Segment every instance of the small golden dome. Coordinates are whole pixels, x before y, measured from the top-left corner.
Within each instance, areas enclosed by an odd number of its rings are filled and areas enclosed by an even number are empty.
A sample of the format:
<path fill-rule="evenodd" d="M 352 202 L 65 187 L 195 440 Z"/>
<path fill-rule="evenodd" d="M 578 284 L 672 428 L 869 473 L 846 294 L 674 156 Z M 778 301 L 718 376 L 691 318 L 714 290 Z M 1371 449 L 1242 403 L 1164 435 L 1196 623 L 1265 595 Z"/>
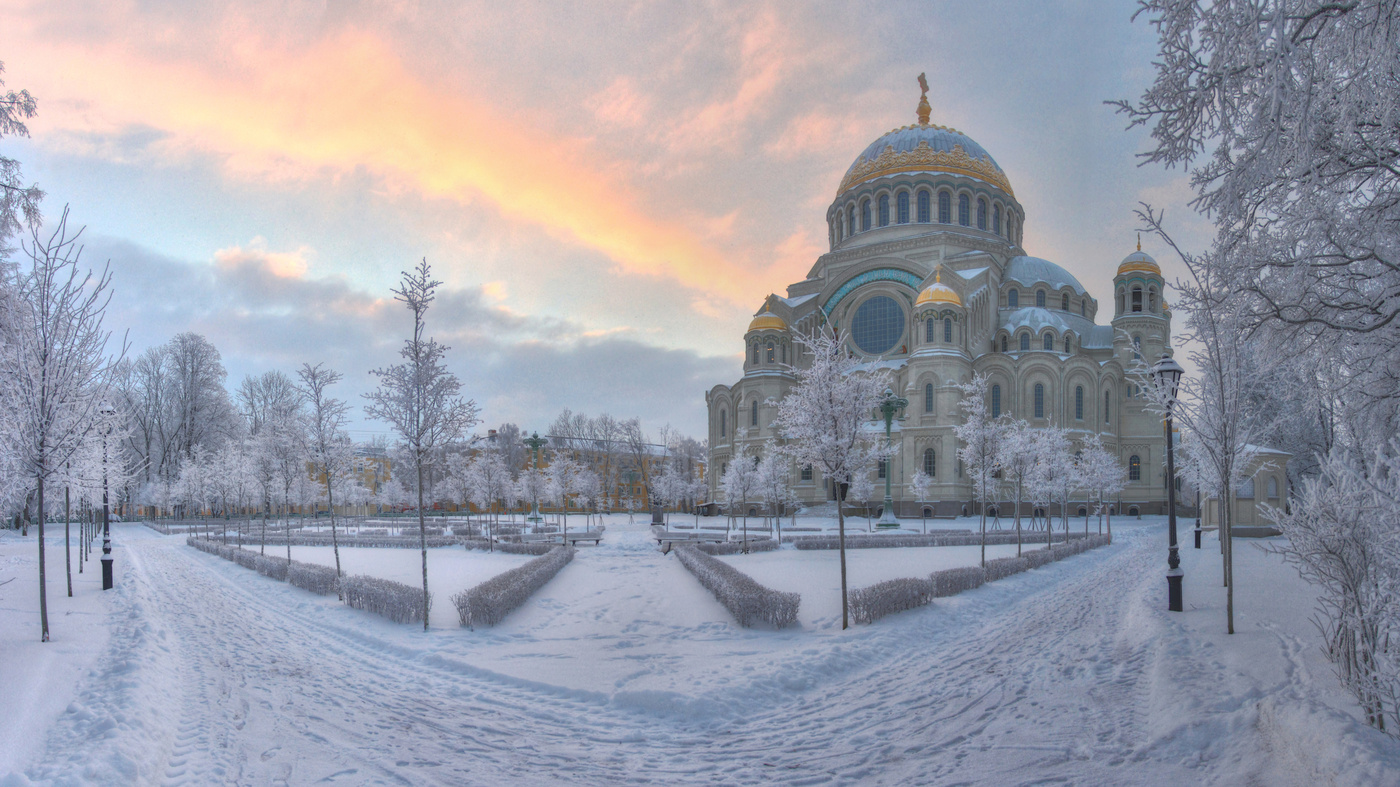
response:
<path fill-rule="evenodd" d="M 941 284 L 941 267 L 936 273 L 936 281 L 920 293 L 915 303 L 915 308 L 930 304 L 936 304 L 943 303 L 962 306 L 960 296 L 951 288 L 946 285 Z"/>
<path fill-rule="evenodd" d="M 746 332 L 751 332 L 761 330 L 786 330 L 788 327 L 785 321 L 777 315 L 765 310 L 756 316 L 750 324 Z"/>

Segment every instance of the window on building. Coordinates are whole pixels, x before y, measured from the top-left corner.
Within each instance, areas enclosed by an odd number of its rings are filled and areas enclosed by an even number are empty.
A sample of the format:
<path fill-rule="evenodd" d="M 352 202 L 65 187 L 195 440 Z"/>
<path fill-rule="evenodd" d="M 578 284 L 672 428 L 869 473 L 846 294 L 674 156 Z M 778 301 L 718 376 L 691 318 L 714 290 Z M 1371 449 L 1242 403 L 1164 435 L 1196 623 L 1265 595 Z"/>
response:
<path fill-rule="evenodd" d="M 862 352 L 872 355 L 880 355 L 889 351 L 897 344 L 904 331 L 906 318 L 900 306 L 894 299 L 884 295 L 876 295 L 867 299 L 856 309 L 851 325 L 851 335 L 855 344 Z"/>
<path fill-rule="evenodd" d="M 1068 293 L 1062 293 L 1061 304 L 1061 310 L 1065 311 L 1069 311 L 1070 305 L 1070 297 Z"/>
<path fill-rule="evenodd" d="M 1267 481 L 1267 498 L 1274 499 L 1279 496 L 1279 484 L 1276 477 L 1269 477 Z"/>
<path fill-rule="evenodd" d="M 925 474 L 931 477 L 936 476 L 936 455 L 934 449 L 928 447 L 923 454 L 923 469 Z"/>
<path fill-rule="evenodd" d="M 1253 478 L 1245 478 L 1239 485 L 1236 497 L 1243 499 L 1253 499 L 1255 496 L 1255 486 Z"/>
<path fill-rule="evenodd" d="M 934 341 L 934 317 L 927 317 L 925 325 L 925 343 L 931 343 Z"/>
<path fill-rule="evenodd" d="M 1087 297 L 1081 299 L 1080 303 L 1081 307 L 1081 316 L 1087 316 Z"/>
<path fill-rule="evenodd" d="M 1139 287 L 1134 287 L 1131 294 L 1132 296 L 1131 302 L 1132 306 L 1131 311 L 1135 313 L 1141 312 L 1143 304 L 1142 301 L 1142 289 Z"/>
<path fill-rule="evenodd" d="M 1155 288 L 1149 290 L 1148 295 L 1148 310 L 1152 313 L 1157 313 L 1157 293 Z"/>
<path fill-rule="evenodd" d="M 727 434 L 726 411 L 722 410 L 720 412 L 720 420 L 719 433 L 721 437 L 725 437 Z"/>
<path fill-rule="evenodd" d="M 1116 314 L 1120 315 L 1124 313 L 1125 309 L 1125 290 L 1119 289 L 1116 294 Z"/>
<path fill-rule="evenodd" d="M 1111 392 L 1105 389 L 1104 396 L 1104 424 L 1110 424 L 1111 400 Z"/>
<path fill-rule="evenodd" d="M 1070 354 L 1073 352 L 1072 341 L 1072 337 L 1066 336 L 1064 344 L 1064 351 L 1066 354 Z"/>
<path fill-rule="evenodd" d="M 1045 390 L 1043 384 L 1037 383 L 1034 387 L 1034 418 L 1045 418 Z"/>
<path fill-rule="evenodd" d="M 1053 350 L 1054 336 L 1048 333 L 1043 336 L 1043 350 L 1051 351 Z"/>
<path fill-rule="evenodd" d="M 1029 333 L 1020 333 L 1020 344 L 1019 349 L 1023 351 L 1028 351 L 1030 344 L 1030 337 Z"/>
<path fill-rule="evenodd" d="M 807 481 L 809 482 L 813 480 L 813 469 L 811 465 L 804 465 L 800 472 L 800 477 L 802 481 Z"/>
<path fill-rule="evenodd" d="M 1138 455 L 1132 455 L 1129 459 L 1129 481 L 1141 481 L 1141 461 Z"/>
<path fill-rule="evenodd" d="M 1007 298 L 1008 307 L 1014 309 L 1019 307 L 1018 300 L 1019 302 L 1019 297 L 1018 290 L 1013 288 L 1008 291 Z"/>
<path fill-rule="evenodd" d="M 751 404 L 751 426 L 758 426 L 758 403 L 755 399 Z"/>
<path fill-rule="evenodd" d="M 1076 420 L 1083 420 L 1084 416 L 1084 390 L 1082 386 L 1077 386 L 1075 392 L 1075 416 Z"/>
<path fill-rule="evenodd" d="M 1000 236 L 1002 230 L 1001 209 L 999 205 L 993 207 L 993 232 Z"/>
<path fill-rule="evenodd" d="M 961 226 L 970 226 L 970 201 L 967 194 L 959 195 L 958 222 Z"/>
<path fill-rule="evenodd" d="M 947 224 L 951 223 L 951 198 L 949 192 L 940 192 L 938 196 L 938 223 Z"/>
<path fill-rule="evenodd" d="M 878 205 L 878 210 L 879 226 L 883 227 L 889 225 L 890 221 L 890 214 L 889 197 L 886 193 L 879 196 Z"/>
<path fill-rule="evenodd" d="M 759 346 L 755 343 L 752 347 L 752 364 L 756 366 L 759 362 Z"/>
<path fill-rule="evenodd" d="M 934 401 L 934 388 L 932 383 L 926 383 L 924 390 L 924 412 L 929 413 L 933 413 Z"/>
<path fill-rule="evenodd" d="M 882 459 L 878 461 L 877 470 L 877 478 L 882 480 L 886 478 L 887 471 L 886 466 L 886 459 Z"/>
<path fill-rule="evenodd" d="M 917 197 L 917 221 L 921 223 L 928 223 L 931 221 L 930 214 L 930 193 L 926 190 L 919 190 Z"/>
<path fill-rule="evenodd" d="M 908 192 L 900 192 L 897 197 L 897 222 L 901 224 L 905 224 L 909 223 L 909 196 Z"/>
<path fill-rule="evenodd" d="M 1000 351 L 1004 353 L 1008 351 L 1008 340 L 1006 336 L 1001 336 Z"/>
<path fill-rule="evenodd" d="M 952 343 L 952 319 L 945 317 L 943 321 L 943 341 L 946 343 Z"/>
<path fill-rule="evenodd" d="M 772 364 L 776 362 L 776 346 L 770 342 L 766 347 L 765 355 L 767 363 Z"/>
<path fill-rule="evenodd" d="M 1036 307 L 1041 308 L 1046 308 L 1046 294 L 1044 290 L 1037 290 L 1036 292 L 1035 303 Z"/>
<path fill-rule="evenodd" d="M 721 477 L 727 473 L 727 462 L 721 462 Z"/>
<path fill-rule="evenodd" d="M 987 204 L 985 199 L 979 198 L 977 204 L 977 228 L 985 231 L 987 228 Z"/>
<path fill-rule="evenodd" d="M 787 345 L 784 343 L 781 348 L 781 361 L 784 365 L 788 363 L 787 354 Z"/>
<path fill-rule="evenodd" d="M 853 234 L 856 230 L 855 205 L 849 205 L 847 213 L 847 236 Z"/>
<path fill-rule="evenodd" d="M 1133 338 L 1133 346 L 1134 358 L 1140 360 L 1141 358 L 1141 349 L 1142 339 L 1140 335 L 1135 335 Z"/>
<path fill-rule="evenodd" d="M 991 391 L 991 410 L 992 418 L 998 418 L 1001 414 L 1001 389 L 999 384 L 993 384 Z"/>

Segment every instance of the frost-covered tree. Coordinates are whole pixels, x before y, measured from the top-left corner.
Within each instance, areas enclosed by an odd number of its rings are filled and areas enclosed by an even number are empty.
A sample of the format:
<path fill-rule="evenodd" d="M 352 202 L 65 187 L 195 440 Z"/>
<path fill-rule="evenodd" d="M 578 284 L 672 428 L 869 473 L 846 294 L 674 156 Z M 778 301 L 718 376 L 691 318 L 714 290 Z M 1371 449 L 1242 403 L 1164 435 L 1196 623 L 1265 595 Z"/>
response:
<path fill-rule="evenodd" d="M 965 472 L 971 483 L 974 496 L 980 504 L 981 564 L 986 565 L 986 511 L 999 483 L 998 445 L 1005 430 L 1004 423 L 990 417 L 988 410 L 989 388 L 988 378 L 979 374 L 959 386 L 962 396 L 958 406 L 962 416 L 962 423 L 954 427 L 954 433 L 959 442 L 958 457 L 962 460 Z"/>
<path fill-rule="evenodd" d="M 341 374 L 319 363 L 314 365 L 304 363 L 298 371 L 299 389 L 304 402 L 303 423 L 304 443 L 315 474 L 323 485 L 329 512 L 337 577 L 342 575 L 335 515 L 335 489 L 341 478 L 350 472 L 354 454 L 347 428 L 350 407 L 345 401 L 330 396 L 328 389 L 343 379 Z"/>
<path fill-rule="evenodd" d="M 758 458 L 748 453 L 747 446 L 741 446 L 739 450 L 731 459 L 720 481 L 721 492 L 726 500 L 731 518 L 736 505 L 742 513 L 743 541 L 742 550 L 747 553 L 747 531 L 748 501 L 754 500 L 759 488 L 757 472 Z"/>
<path fill-rule="evenodd" d="M 1059 498 L 1062 505 L 1062 513 L 1067 507 L 1068 488 L 1074 483 L 1075 467 L 1072 445 L 1065 429 L 1051 426 L 1037 429 L 1032 442 L 1035 447 L 1037 466 L 1033 473 L 1032 496 L 1034 505 L 1042 507 L 1045 528 L 1047 532 L 1047 547 L 1053 543 L 1053 530 L 1049 506 Z"/>
<path fill-rule="evenodd" d="M 867 532 L 873 531 L 873 519 L 871 511 L 871 501 L 875 494 L 876 484 L 869 471 L 854 475 L 848 485 L 846 495 L 847 499 L 859 500 L 867 520 Z"/>
<path fill-rule="evenodd" d="M 910 478 L 910 489 L 914 494 L 917 502 L 920 506 L 922 523 L 924 532 L 927 533 L 927 517 L 923 515 L 923 503 L 928 502 L 928 497 L 934 483 L 933 477 L 928 475 L 920 466 Z"/>
<path fill-rule="evenodd" d="M 796 337 L 800 353 L 810 363 L 804 368 L 788 367 L 797 381 L 778 406 L 774 427 L 785 440 L 784 450 L 798 465 L 818 468 L 838 489 L 869 469 L 887 451 L 870 424 L 871 414 L 888 384 L 888 372 L 876 366 L 865 367 L 843 349 L 846 337 L 824 327 L 812 335 Z M 844 630 L 849 624 L 845 548 L 845 524 L 841 495 L 837 492 L 838 536 L 842 588 L 842 617 Z"/>
<path fill-rule="evenodd" d="M 495 510 L 496 503 L 505 503 L 512 483 L 505 453 L 497 451 L 485 451 L 478 454 L 473 460 L 470 466 L 470 472 L 474 480 L 472 486 L 474 493 L 473 501 L 481 511 L 490 511 L 493 525 L 496 523 Z"/>
<path fill-rule="evenodd" d="M 592 473 L 587 467 L 570 457 L 556 454 L 555 460 L 546 470 L 549 486 L 553 496 L 560 504 L 563 517 L 563 532 L 567 538 L 567 519 L 570 503 L 586 490 Z"/>
<path fill-rule="evenodd" d="M 1018 557 L 1022 550 L 1021 506 L 1029 489 L 1036 481 L 1036 475 L 1039 470 L 1037 430 L 1021 419 L 1008 420 L 997 446 L 997 465 L 1003 474 L 1003 479 L 1014 500 L 1014 525 L 1017 535 Z"/>
<path fill-rule="evenodd" d="M 1128 481 L 1127 472 L 1115 454 L 1103 445 L 1101 435 L 1093 434 L 1084 440 L 1079 463 L 1084 487 L 1097 495 L 1101 530 L 1104 513 L 1108 512 L 1108 534 L 1111 539 L 1111 518 L 1112 510 L 1109 504 L 1126 486 Z"/>
<path fill-rule="evenodd" d="M 80 447 L 106 391 L 104 376 L 114 362 L 107 351 L 110 334 L 101 325 L 111 296 L 111 278 L 107 268 L 96 274 L 81 268 L 81 247 L 76 244 L 82 231 L 70 234 L 67 225 L 67 209 L 46 237 L 35 228 L 23 249 L 29 265 L 7 269 L 7 288 L 15 294 L 11 351 L 3 359 L 14 399 L 5 406 L 16 422 L 16 454 L 27 477 L 35 483 L 38 527 L 41 641 L 50 640 L 47 610 L 44 535 L 46 514 L 46 483 L 63 469 Z"/>
<path fill-rule="evenodd" d="M 9 238 L 19 233 L 23 227 L 37 228 L 40 221 L 39 205 L 45 194 L 36 184 L 25 186 L 19 161 L 0 155 L 0 247 L 4 246 Z M 25 90 L 0 92 L 0 139 L 7 137 L 28 137 L 29 133 L 24 120 L 35 116 L 38 102 Z M 4 73 L 4 64 L 0 61 L 0 74 Z M 4 81 L 0 78 L 0 87 L 4 87 Z"/>
<path fill-rule="evenodd" d="M 367 416 L 390 424 L 410 452 L 417 483 L 417 498 L 425 611 L 429 604 L 423 486 L 425 466 L 436 448 L 459 439 L 465 431 L 478 421 L 475 402 L 460 398 L 461 382 L 446 367 L 443 361 L 447 347 L 426 336 L 426 313 L 441 282 L 433 279 L 425 258 L 413 272 L 402 272 L 400 287 L 394 290 L 395 299 L 405 304 L 413 314 L 412 334 L 400 352 L 403 363 L 370 371 L 380 380 L 379 388 L 365 396 L 369 403 L 365 409 Z M 424 629 L 428 629 L 428 616 L 424 614 Z"/>
<path fill-rule="evenodd" d="M 775 440 L 769 439 L 766 444 L 763 453 L 755 470 L 755 484 L 759 496 L 771 512 L 774 520 L 778 540 L 781 544 L 781 524 L 779 512 L 783 505 L 791 503 L 794 497 L 792 488 L 791 459 L 782 452 Z"/>

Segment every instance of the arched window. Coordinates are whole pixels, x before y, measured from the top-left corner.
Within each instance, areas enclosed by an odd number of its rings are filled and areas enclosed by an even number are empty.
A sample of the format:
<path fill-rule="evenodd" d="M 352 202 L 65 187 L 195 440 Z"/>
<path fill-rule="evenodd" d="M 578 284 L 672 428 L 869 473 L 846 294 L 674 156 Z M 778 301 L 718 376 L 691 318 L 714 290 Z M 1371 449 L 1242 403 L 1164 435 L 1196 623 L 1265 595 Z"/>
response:
<path fill-rule="evenodd" d="M 721 437 L 725 437 L 727 434 L 727 421 L 726 417 L 727 413 L 725 410 L 720 410 L 719 433 Z"/>
<path fill-rule="evenodd" d="M 947 191 L 938 193 L 938 223 L 947 224 L 951 223 L 951 218 L 950 195 Z"/>
<path fill-rule="evenodd" d="M 766 363 L 772 364 L 776 362 L 776 350 L 775 345 L 770 342 L 766 347 L 765 354 Z"/>
<path fill-rule="evenodd" d="M 1002 227 L 1001 216 L 1001 210 L 1000 205 L 995 205 L 993 209 L 993 232 L 1000 236 Z"/>
<path fill-rule="evenodd" d="M 1065 311 L 1069 311 L 1070 305 L 1070 298 L 1068 293 L 1062 293 L 1061 304 L 1061 310 Z"/>
<path fill-rule="evenodd" d="M 1076 386 L 1075 393 L 1075 416 L 1076 420 L 1083 420 L 1084 416 L 1084 390 L 1082 386 Z"/>
<path fill-rule="evenodd" d="M 1087 316 L 1087 297 L 1081 299 L 1080 303 L 1081 307 L 1081 316 Z"/>
<path fill-rule="evenodd" d="M 1116 313 L 1120 315 L 1125 312 L 1125 292 L 1123 289 L 1119 289 L 1116 294 Z"/>
<path fill-rule="evenodd" d="M 952 319 L 945 317 L 943 321 L 943 341 L 946 343 L 952 343 Z"/>
<path fill-rule="evenodd" d="M 987 204 L 985 199 L 979 198 L 977 204 L 977 228 L 985 231 L 987 228 Z"/>
<path fill-rule="evenodd" d="M 758 426 L 758 403 L 755 399 L 751 404 L 751 426 Z"/>
<path fill-rule="evenodd" d="M 932 413 L 934 408 L 934 388 L 932 383 L 926 383 L 924 390 L 924 412 L 928 413 Z"/>
<path fill-rule="evenodd" d="M 1030 344 L 1030 337 L 1029 333 L 1020 333 L 1019 349 L 1023 351 L 1028 351 Z"/>
<path fill-rule="evenodd" d="M 809 482 L 813 480 L 813 469 L 811 465 L 805 465 L 801 468 L 800 475 L 800 480 L 803 481 Z"/>
<path fill-rule="evenodd" d="M 1142 311 L 1142 295 L 1143 295 L 1141 287 L 1134 287 L 1132 290 L 1132 296 L 1131 303 L 1132 305 L 1131 312 L 1138 313 Z"/>
<path fill-rule="evenodd" d="M 1064 351 L 1066 354 L 1070 354 L 1073 352 L 1072 343 L 1072 338 L 1066 335 L 1064 345 Z"/>
<path fill-rule="evenodd" d="M 887 474 L 887 460 L 883 459 L 879 459 L 877 466 L 877 479 L 885 479 Z"/>
<path fill-rule="evenodd" d="M 936 476 L 936 455 L 934 449 L 928 448 L 924 450 L 923 459 L 923 469 L 925 474 L 931 477 Z"/>
<path fill-rule="evenodd" d="M 1133 343 L 1134 359 L 1141 360 L 1141 351 L 1142 337 L 1136 334 L 1133 338 Z"/>
<path fill-rule="evenodd" d="M 1034 418 L 1044 418 L 1045 407 L 1044 394 L 1044 384 L 1037 383 L 1034 387 Z"/>
<path fill-rule="evenodd" d="M 1007 298 L 1008 307 L 1014 309 L 1019 307 L 1018 303 L 1019 299 L 1018 290 L 1013 288 L 1008 291 Z"/>
<path fill-rule="evenodd" d="M 753 345 L 752 362 L 753 365 L 757 365 L 759 362 L 759 347 L 756 343 Z"/>
<path fill-rule="evenodd" d="M 931 317 L 926 318 L 925 331 L 925 342 L 930 343 L 934 342 L 934 318 Z"/>
<path fill-rule="evenodd" d="M 930 216 L 930 193 L 926 190 L 919 190 L 917 197 L 917 221 L 921 223 L 928 223 L 931 221 Z"/>
<path fill-rule="evenodd" d="M 1048 333 L 1043 336 L 1043 349 L 1049 351 L 1053 351 L 1053 346 L 1054 338 L 1052 334 Z"/>
<path fill-rule="evenodd" d="M 1111 401 L 1110 391 L 1105 390 L 1104 395 L 1104 423 L 1109 425 L 1110 421 Z"/>
<path fill-rule="evenodd" d="M 1008 340 L 1006 336 L 1001 336 L 1001 352 L 1006 353 L 1008 350 Z"/>
<path fill-rule="evenodd" d="M 879 196 L 878 209 L 879 226 L 883 227 L 888 226 L 890 222 L 889 197 L 886 193 Z"/>
<path fill-rule="evenodd" d="M 1046 308 L 1046 294 L 1044 290 L 1036 290 L 1035 305 L 1039 308 Z"/>
<path fill-rule="evenodd" d="M 993 384 L 991 391 L 991 404 L 992 418 L 998 418 L 1001 413 L 1001 389 L 999 384 Z"/>
<path fill-rule="evenodd" d="M 1276 477 L 1269 477 L 1267 481 L 1267 497 L 1271 499 L 1277 498 L 1279 495 L 1279 485 Z"/>
<path fill-rule="evenodd" d="M 781 361 L 783 364 L 787 364 L 787 345 L 784 343 L 781 350 Z"/>
<path fill-rule="evenodd" d="M 1129 481 L 1141 481 L 1141 461 L 1138 455 L 1132 455 L 1129 459 Z"/>
<path fill-rule="evenodd" d="M 909 223 L 909 196 L 908 192 L 900 192 L 897 197 L 897 222 L 901 224 L 905 224 Z"/>
<path fill-rule="evenodd" d="M 847 213 L 847 236 L 854 234 L 856 230 L 855 205 L 849 205 Z"/>
<path fill-rule="evenodd" d="M 1150 312 L 1155 313 L 1157 312 L 1157 292 L 1155 288 L 1151 288 L 1148 293 L 1148 308 Z"/>
<path fill-rule="evenodd" d="M 958 219 L 958 223 L 965 227 L 970 225 L 970 201 L 967 194 L 959 194 Z"/>
<path fill-rule="evenodd" d="M 861 227 L 862 231 L 868 231 L 871 227 L 871 204 L 869 199 L 864 199 L 861 204 L 862 218 Z"/>
<path fill-rule="evenodd" d="M 721 462 L 721 477 L 727 473 L 727 462 Z"/>
<path fill-rule="evenodd" d="M 1239 485 L 1236 495 L 1237 498 L 1248 499 L 1253 499 L 1255 496 L 1255 486 L 1254 479 L 1250 478 L 1245 478 Z"/>

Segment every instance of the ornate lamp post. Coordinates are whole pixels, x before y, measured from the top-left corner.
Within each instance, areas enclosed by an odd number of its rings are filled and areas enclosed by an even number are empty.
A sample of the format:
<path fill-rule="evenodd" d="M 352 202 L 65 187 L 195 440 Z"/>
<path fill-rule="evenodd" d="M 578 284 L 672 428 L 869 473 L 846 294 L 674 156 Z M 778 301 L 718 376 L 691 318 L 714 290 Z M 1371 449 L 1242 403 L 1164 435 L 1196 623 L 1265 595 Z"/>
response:
<path fill-rule="evenodd" d="M 897 413 L 901 413 L 909 403 L 907 399 L 896 396 L 888 386 L 876 410 L 877 418 L 883 417 L 885 426 L 887 454 L 892 445 L 891 429 Z M 891 489 L 892 464 L 890 460 L 893 456 L 888 454 L 884 461 L 885 469 L 885 492 L 882 516 L 877 523 L 877 527 L 899 527 L 899 522 L 895 515 Z"/>
<path fill-rule="evenodd" d="M 548 442 L 546 438 L 541 438 L 536 431 L 530 438 L 525 438 L 522 442 L 532 450 L 533 458 L 533 467 L 537 472 L 539 468 L 539 450 Z M 526 520 L 537 525 L 544 519 L 539 512 L 538 503 L 538 494 L 535 494 L 532 503 L 532 509 L 531 513 Z"/>
<path fill-rule="evenodd" d="M 1172 419 L 1172 411 L 1177 395 L 1179 381 L 1185 370 L 1171 358 L 1169 351 L 1152 367 L 1152 373 L 1159 390 L 1166 397 L 1166 449 L 1168 486 L 1169 547 L 1167 580 L 1169 592 L 1169 611 L 1183 611 L 1182 582 L 1183 573 L 1179 566 L 1175 502 L 1176 497 Z"/>
<path fill-rule="evenodd" d="M 102 401 L 99 406 L 98 411 L 102 421 L 99 427 L 102 437 L 103 463 L 103 541 L 101 562 L 102 568 L 102 590 L 111 590 L 114 584 L 113 571 L 113 559 L 111 545 L 108 493 L 108 467 L 107 437 L 111 433 L 116 410 L 108 401 Z"/>

